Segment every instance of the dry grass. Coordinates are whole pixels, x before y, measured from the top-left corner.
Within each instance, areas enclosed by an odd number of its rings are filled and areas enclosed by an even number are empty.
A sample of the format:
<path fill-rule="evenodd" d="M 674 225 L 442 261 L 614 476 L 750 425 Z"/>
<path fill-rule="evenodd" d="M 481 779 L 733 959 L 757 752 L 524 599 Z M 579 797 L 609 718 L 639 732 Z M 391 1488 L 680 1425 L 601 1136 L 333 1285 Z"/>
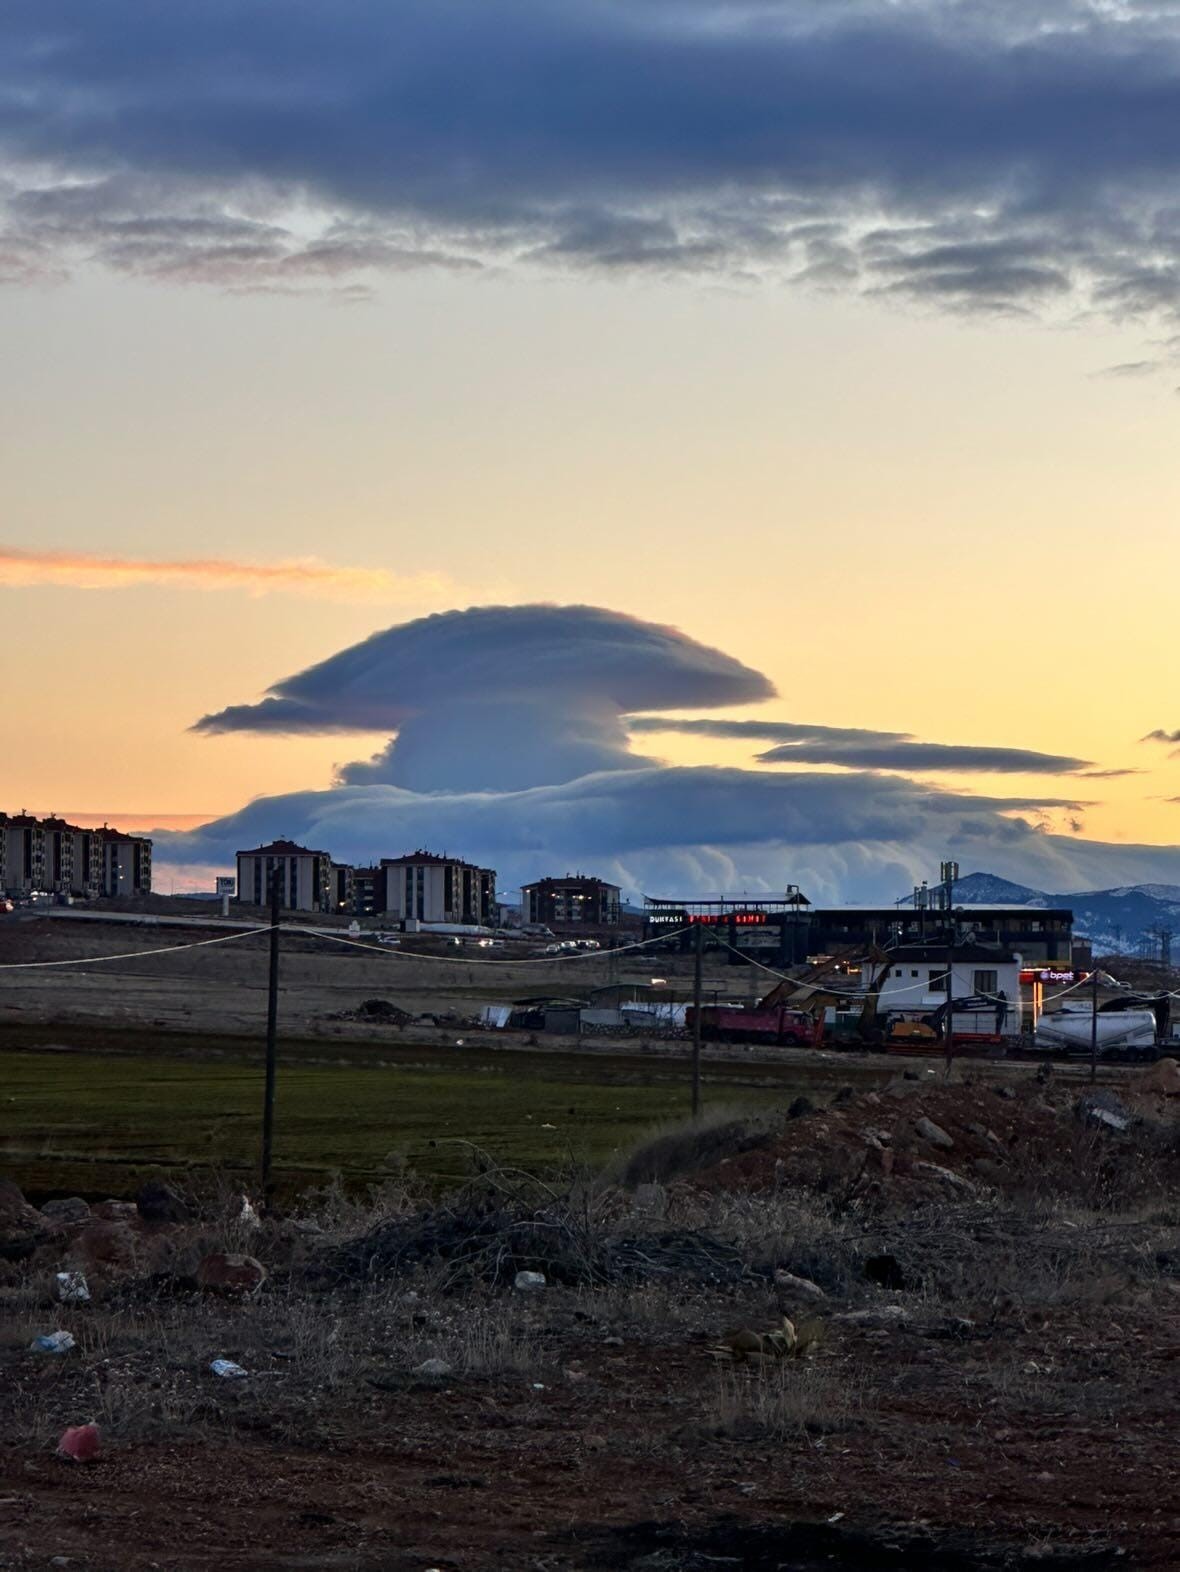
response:
<path fill-rule="evenodd" d="M 733 1437 L 755 1434 L 781 1439 L 807 1432 L 835 1431 L 850 1422 L 859 1405 L 849 1384 L 832 1370 L 806 1361 L 784 1361 L 739 1368 L 719 1367 L 715 1373 L 714 1384 L 705 1401 L 706 1426 L 711 1432 Z"/>

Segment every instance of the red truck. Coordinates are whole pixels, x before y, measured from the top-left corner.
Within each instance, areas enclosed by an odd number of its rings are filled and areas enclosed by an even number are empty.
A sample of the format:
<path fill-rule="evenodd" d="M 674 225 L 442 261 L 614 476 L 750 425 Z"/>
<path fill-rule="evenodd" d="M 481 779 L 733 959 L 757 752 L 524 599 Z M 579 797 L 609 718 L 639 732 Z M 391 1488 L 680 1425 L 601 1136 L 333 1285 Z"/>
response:
<path fill-rule="evenodd" d="M 789 1008 L 783 1005 L 761 1006 L 749 1009 L 730 1005 L 712 1005 L 701 1007 L 701 1035 L 703 1039 L 817 1046 L 823 1039 L 823 1016 L 816 1018 L 806 1011 Z M 693 1031 L 694 1009 L 690 1006 L 685 1014 L 688 1030 Z"/>

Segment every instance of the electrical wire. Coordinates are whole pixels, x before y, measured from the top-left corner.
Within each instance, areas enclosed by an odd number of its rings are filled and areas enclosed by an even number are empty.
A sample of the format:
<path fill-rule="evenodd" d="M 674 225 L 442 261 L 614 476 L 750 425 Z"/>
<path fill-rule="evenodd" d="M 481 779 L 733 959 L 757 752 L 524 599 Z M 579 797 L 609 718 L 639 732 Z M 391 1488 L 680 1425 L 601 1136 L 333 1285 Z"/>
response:
<path fill-rule="evenodd" d="M 220 944 L 269 932 L 266 926 L 218 936 L 214 938 L 183 944 L 117 954 L 42 961 L 0 963 L 0 970 L 23 969 L 36 969 L 69 966 L 103 964 L 108 962 L 149 957 Z"/>
<path fill-rule="evenodd" d="M 379 947 L 326 930 L 289 929 L 324 938 L 363 950 L 368 954 L 394 960 L 420 961 L 446 965 L 506 967 L 515 969 L 522 966 L 551 966 L 584 961 L 603 961 L 619 955 L 647 949 L 691 930 L 687 927 L 648 940 L 604 950 L 584 951 L 571 954 L 510 959 L 481 958 L 462 956 L 440 956 L 388 947 Z"/>

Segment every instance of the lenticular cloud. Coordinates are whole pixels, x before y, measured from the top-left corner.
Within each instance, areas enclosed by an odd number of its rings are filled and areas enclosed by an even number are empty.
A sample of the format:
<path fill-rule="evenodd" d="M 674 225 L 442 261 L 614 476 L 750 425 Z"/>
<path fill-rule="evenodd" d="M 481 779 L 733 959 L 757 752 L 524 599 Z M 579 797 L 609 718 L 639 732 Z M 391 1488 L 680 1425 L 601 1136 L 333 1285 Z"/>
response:
<path fill-rule="evenodd" d="M 735 705 L 774 697 L 775 689 L 767 678 L 724 653 L 696 642 L 677 630 L 592 606 L 527 606 L 478 608 L 434 615 L 389 628 L 274 686 L 260 703 L 227 708 L 196 723 L 198 732 L 265 731 L 301 734 L 395 730 L 398 736 L 374 759 L 345 765 L 338 772 L 341 785 L 388 784 L 418 791 L 514 790 L 569 781 L 592 773 L 640 767 L 653 762 L 631 753 L 623 718 L 628 712 Z"/>
<path fill-rule="evenodd" d="M 335 787 L 256 799 L 239 812 L 189 833 L 157 835 L 161 863 L 227 865 L 238 848 L 280 835 L 325 848 L 343 862 L 442 846 L 498 870 L 500 889 L 579 865 L 620 884 L 629 895 L 773 891 L 798 881 L 814 899 L 893 899 L 947 855 L 1036 887 L 1062 890 L 1180 876 L 1180 852 L 1173 848 L 1111 846 L 1043 832 L 1047 811 L 1082 811 L 1073 798 L 1031 795 L 997 797 L 946 790 L 899 776 L 902 760 L 882 748 L 899 741 L 920 752 L 917 768 L 939 768 L 906 733 L 874 733 L 777 721 L 658 718 L 661 711 L 740 706 L 775 696 L 766 676 L 680 632 L 602 608 L 535 605 L 446 612 L 389 628 L 277 684 L 258 702 L 232 706 L 197 722 L 198 732 L 391 733 L 391 742 L 373 759 L 341 766 Z M 817 759 L 787 746 L 781 762 L 824 763 L 828 769 L 672 767 L 629 751 L 629 731 L 696 730 L 698 734 L 832 743 Z M 1011 749 L 954 749 L 959 770 L 993 773 L 1017 766 L 1045 776 L 1073 772 L 1084 761 Z"/>

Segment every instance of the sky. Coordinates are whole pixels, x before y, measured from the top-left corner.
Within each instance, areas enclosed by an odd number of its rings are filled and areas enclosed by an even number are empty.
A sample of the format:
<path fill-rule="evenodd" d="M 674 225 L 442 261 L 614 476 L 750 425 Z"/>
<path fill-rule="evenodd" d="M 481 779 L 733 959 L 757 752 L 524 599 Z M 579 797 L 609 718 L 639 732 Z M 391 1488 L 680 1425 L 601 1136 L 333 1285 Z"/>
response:
<path fill-rule="evenodd" d="M 157 7 L 135 0 L 13 0 L 0 27 L 0 690 L 5 694 L 5 806 L 183 830 L 156 858 L 181 884 L 225 863 L 248 803 L 259 834 L 334 828 L 349 856 L 439 840 L 518 879 L 591 857 L 628 880 L 785 881 L 793 867 L 848 898 L 905 882 L 949 852 L 1027 882 L 1166 876 L 1180 835 L 1173 615 L 1180 558 L 1175 435 L 1180 413 L 1180 6 L 1071 0 L 646 1 L 337 0 Z M 577 658 L 542 679 L 532 665 L 537 615 L 449 623 L 449 700 L 404 685 L 406 640 L 426 640 L 412 672 L 433 670 L 432 633 L 393 636 L 364 709 L 330 663 L 372 635 L 439 613 L 494 607 L 601 607 L 593 638 L 576 612 L 543 637 Z M 329 663 L 313 716 L 291 726 L 197 725 Z M 681 630 L 684 643 L 651 636 L 621 701 L 601 667 L 645 625 Z M 661 688 L 670 658 L 694 662 L 703 686 Z M 728 689 L 698 647 L 757 676 Z M 468 767 L 473 750 L 515 765 L 485 779 Z"/>

